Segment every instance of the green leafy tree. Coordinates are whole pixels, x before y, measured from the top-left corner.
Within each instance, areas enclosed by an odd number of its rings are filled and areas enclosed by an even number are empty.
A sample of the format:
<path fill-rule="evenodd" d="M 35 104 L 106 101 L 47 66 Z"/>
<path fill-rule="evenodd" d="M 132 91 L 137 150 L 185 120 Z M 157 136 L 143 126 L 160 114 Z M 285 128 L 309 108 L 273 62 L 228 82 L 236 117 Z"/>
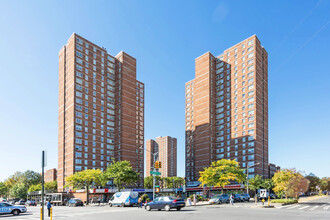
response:
<path fill-rule="evenodd" d="M 320 181 L 320 189 L 323 191 L 327 190 L 329 182 L 326 178 L 322 178 Z"/>
<path fill-rule="evenodd" d="M 246 179 L 244 172 L 242 171 L 244 170 L 239 167 L 239 163 L 235 160 L 229 160 L 224 159 L 212 162 L 210 167 L 206 168 L 204 168 L 204 171 L 200 171 L 200 175 L 199 182 L 200 180 L 202 186 L 206 185 L 206 186 L 210 187 L 214 186 L 215 187 L 222 187 L 222 192 L 225 185 L 229 185 L 231 181 L 242 182 Z"/>
<path fill-rule="evenodd" d="M 306 179 L 310 180 L 308 181 L 310 182 L 308 191 L 316 191 L 319 187 L 321 181 L 319 177 L 318 177 L 312 173 L 310 173 L 310 174 L 306 176 Z"/>
<path fill-rule="evenodd" d="M 153 176 L 147 176 L 149 177 L 145 177 L 144 180 L 144 187 L 148 189 L 152 188 L 153 186 Z M 155 185 L 158 185 L 163 186 L 163 179 L 159 176 L 155 176 Z"/>
<path fill-rule="evenodd" d="M 95 169 L 90 169 L 88 170 L 84 170 L 76 173 L 66 178 L 66 183 L 65 187 L 73 187 L 76 189 L 80 189 L 84 188 L 86 189 L 87 199 L 87 205 L 89 202 L 89 188 L 93 186 L 98 186 L 105 185 L 105 179 L 104 179 L 102 171 L 98 169 L 94 170 Z"/>
<path fill-rule="evenodd" d="M 56 191 L 57 189 L 57 181 L 52 181 L 50 182 L 46 182 L 44 188 L 45 186 L 45 190 L 49 190 Z"/>
<path fill-rule="evenodd" d="M 32 185 L 36 185 L 40 183 L 41 183 L 41 176 L 40 174 L 36 172 L 31 170 L 26 170 L 28 171 L 22 172 L 18 171 L 14 173 L 15 174 L 11 176 L 6 180 L 5 181 L 5 185 L 6 185 L 8 189 L 10 189 L 15 185 L 18 183 L 22 183 L 28 188 Z"/>
<path fill-rule="evenodd" d="M 111 165 L 110 164 L 104 174 L 107 180 L 113 180 L 113 183 L 118 187 L 118 191 L 122 191 L 120 190 L 123 189 L 124 185 L 129 185 L 134 183 L 138 181 L 139 179 L 139 173 L 135 172 L 132 167 L 129 161 L 114 161 Z"/>
<path fill-rule="evenodd" d="M 38 185 L 32 185 L 28 188 L 28 192 L 30 192 L 41 191 L 42 189 L 42 185 L 40 184 L 36 184 Z"/>
<path fill-rule="evenodd" d="M 16 198 L 25 199 L 27 196 L 27 190 L 28 190 L 27 186 L 23 183 L 17 183 L 13 186 L 12 186 L 9 192 L 9 194 L 12 198 Z"/>
<path fill-rule="evenodd" d="M 330 177 L 326 177 L 322 178 L 321 190 L 325 191 L 324 190 L 330 191 Z"/>
<path fill-rule="evenodd" d="M 4 182 L 0 182 L 0 197 L 7 197 L 8 193 L 8 188 L 5 184 Z"/>
<path fill-rule="evenodd" d="M 262 176 L 258 175 L 256 175 L 252 178 L 248 179 L 248 183 L 249 189 L 254 190 L 252 191 L 256 191 L 258 189 L 263 188 L 262 185 L 263 185 L 263 181 Z"/>
<path fill-rule="evenodd" d="M 272 179 L 264 179 L 262 182 L 261 187 L 265 189 L 267 189 L 271 191 L 273 189 L 274 185 L 274 183 Z"/>

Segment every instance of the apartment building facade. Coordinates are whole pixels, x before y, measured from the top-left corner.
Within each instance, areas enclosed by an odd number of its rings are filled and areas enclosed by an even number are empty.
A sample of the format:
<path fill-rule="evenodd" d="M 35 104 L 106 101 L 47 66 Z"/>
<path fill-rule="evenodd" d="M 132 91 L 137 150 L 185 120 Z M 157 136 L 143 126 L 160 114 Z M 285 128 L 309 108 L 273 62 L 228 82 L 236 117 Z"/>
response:
<path fill-rule="evenodd" d="M 155 162 L 155 161 L 159 161 L 162 163 L 162 167 L 157 170 L 161 173 L 161 177 L 170 177 L 177 176 L 177 139 L 169 136 L 161 137 L 161 136 L 154 139 L 156 140 L 151 139 L 146 141 L 146 176 L 150 176 L 150 170 L 151 172 Z"/>
<path fill-rule="evenodd" d="M 47 170 L 46 170 L 44 174 L 44 180 L 46 183 L 49 182 L 56 181 L 57 179 L 57 172 L 56 168 L 51 169 Z"/>
<path fill-rule="evenodd" d="M 136 79 L 136 59 L 123 51 L 115 56 L 110 55 L 105 48 L 97 45 L 74 33 L 69 39 L 66 45 L 59 51 L 59 107 L 58 130 L 58 192 L 64 191 L 65 178 L 77 172 L 87 169 L 98 169 L 105 170 L 113 160 L 129 160 L 134 170 L 140 173 L 140 180 L 135 187 L 143 187 L 144 169 L 144 84 Z"/>
<path fill-rule="evenodd" d="M 268 55 L 255 34 L 232 47 L 225 50 L 220 56 L 214 56 L 208 52 L 195 59 L 195 78 L 185 84 L 185 119 L 185 133 L 186 173 L 186 177 L 188 181 L 197 181 L 199 177 L 199 172 L 210 165 L 214 161 L 222 159 L 236 159 L 244 170 L 249 167 L 249 179 L 258 174 L 268 178 Z"/>

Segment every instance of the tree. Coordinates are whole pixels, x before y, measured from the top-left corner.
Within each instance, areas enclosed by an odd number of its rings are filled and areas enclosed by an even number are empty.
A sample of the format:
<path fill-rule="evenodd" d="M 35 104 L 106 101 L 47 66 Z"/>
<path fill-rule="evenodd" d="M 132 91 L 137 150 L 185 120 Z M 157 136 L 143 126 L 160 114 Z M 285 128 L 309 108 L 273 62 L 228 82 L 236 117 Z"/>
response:
<path fill-rule="evenodd" d="M 53 181 L 49 182 L 46 182 L 45 185 L 45 189 L 48 190 L 56 191 L 57 189 L 57 181 Z"/>
<path fill-rule="evenodd" d="M 134 183 L 138 181 L 139 179 L 139 173 L 137 173 L 133 170 L 129 161 L 114 161 L 111 165 L 110 164 L 104 174 L 107 180 L 113 180 L 113 183 L 118 187 L 118 191 L 122 191 L 120 190 L 123 189 L 124 185 L 129 185 Z"/>
<path fill-rule="evenodd" d="M 258 189 L 263 188 L 262 185 L 263 185 L 263 181 L 262 176 L 258 175 L 255 175 L 254 177 L 248 180 L 248 184 L 250 189 L 254 191 L 256 191 Z"/>
<path fill-rule="evenodd" d="M 40 174 L 36 172 L 31 170 L 26 170 L 28 171 L 22 172 L 18 171 L 13 174 L 15 175 L 10 176 L 6 181 L 5 179 L 5 184 L 9 189 L 13 187 L 14 185 L 18 183 L 22 183 L 28 188 L 32 185 L 36 185 L 40 183 L 41 183 L 41 176 Z"/>
<path fill-rule="evenodd" d="M 330 191 L 330 177 L 324 177 L 320 180 L 322 181 L 321 186 L 321 190 L 326 191 L 324 190 Z"/>
<path fill-rule="evenodd" d="M 27 190 L 28 190 L 27 186 L 23 183 L 17 183 L 10 189 L 9 193 L 11 197 L 16 198 L 25 199 L 27 196 Z"/>
<path fill-rule="evenodd" d="M 264 179 L 262 182 L 261 187 L 265 189 L 272 190 L 274 186 L 274 183 L 272 179 Z"/>
<path fill-rule="evenodd" d="M 40 184 L 35 184 L 37 185 L 32 185 L 28 188 L 28 192 L 30 192 L 41 191 L 42 189 L 42 185 Z"/>
<path fill-rule="evenodd" d="M 310 183 L 308 191 L 316 191 L 319 186 L 321 181 L 320 178 L 315 175 L 316 174 L 311 173 L 305 177 L 309 180 Z"/>
<path fill-rule="evenodd" d="M 206 186 L 210 187 L 214 186 L 215 187 L 222 187 L 222 192 L 225 185 L 229 185 L 231 180 L 232 181 L 241 182 L 245 180 L 245 174 L 243 173 L 243 169 L 240 169 L 239 164 L 238 162 L 234 160 L 229 160 L 224 159 L 212 162 L 210 167 L 206 168 L 204 168 L 204 171 L 200 171 L 200 175 L 199 182 L 200 180 L 202 186 L 206 185 Z"/>
<path fill-rule="evenodd" d="M 8 188 L 5 184 L 4 182 L 0 182 L 0 197 L 7 197 L 8 193 Z"/>
<path fill-rule="evenodd" d="M 144 187 L 149 189 L 153 187 L 153 176 L 147 176 L 149 177 L 145 177 L 144 180 Z M 162 185 L 163 181 L 162 183 L 163 179 L 159 176 L 155 176 L 155 184 L 158 185 Z"/>
<path fill-rule="evenodd" d="M 283 169 L 275 173 L 273 178 L 272 178 L 274 182 L 274 191 L 278 194 L 283 195 L 283 194 L 287 197 L 285 198 L 292 197 L 296 197 L 300 194 L 299 193 L 307 191 L 308 186 L 309 182 L 307 178 L 304 178 L 302 174 L 298 172 L 294 169 Z"/>
<path fill-rule="evenodd" d="M 24 182 L 27 186 L 29 186 L 41 183 L 42 179 L 41 175 L 39 175 L 41 174 L 31 170 L 28 170 L 24 172 L 20 180 L 20 182 Z"/>
<path fill-rule="evenodd" d="M 297 172 L 295 173 L 294 173 L 292 178 L 289 180 L 288 187 L 287 195 L 291 197 L 295 197 L 297 199 L 299 198 L 299 194 L 306 192 L 308 189 L 309 184 L 309 180 L 302 175 L 301 173 Z"/>
<path fill-rule="evenodd" d="M 84 188 L 86 189 L 87 199 L 87 205 L 89 202 L 89 188 L 92 186 L 97 186 L 104 185 L 105 183 L 102 171 L 98 169 L 94 170 L 95 169 L 90 169 L 88 170 L 84 170 L 76 173 L 66 178 L 66 183 L 65 187 L 73 187 L 77 189 L 81 189 Z"/>

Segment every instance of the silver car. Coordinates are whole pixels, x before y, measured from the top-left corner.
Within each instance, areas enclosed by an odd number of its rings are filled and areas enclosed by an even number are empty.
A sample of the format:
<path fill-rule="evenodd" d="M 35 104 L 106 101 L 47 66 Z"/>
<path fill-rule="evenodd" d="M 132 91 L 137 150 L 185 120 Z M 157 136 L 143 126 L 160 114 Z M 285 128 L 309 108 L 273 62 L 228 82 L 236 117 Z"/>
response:
<path fill-rule="evenodd" d="M 227 194 L 224 194 L 220 195 L 216 195 L 209 200 L 209 204 L 216 204 L 229 203 L 229 196 Z"/>

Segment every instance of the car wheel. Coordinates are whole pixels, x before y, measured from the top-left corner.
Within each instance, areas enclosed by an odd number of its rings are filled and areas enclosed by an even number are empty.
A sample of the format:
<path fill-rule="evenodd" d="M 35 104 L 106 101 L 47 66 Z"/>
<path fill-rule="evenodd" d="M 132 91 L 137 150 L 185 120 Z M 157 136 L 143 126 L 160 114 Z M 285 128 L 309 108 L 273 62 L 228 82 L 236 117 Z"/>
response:
<path fill-rule="evenodd" d="M 161 209 L 158 209 L 158 211 L 161 211 Z"/>
<path fill-rule="evenodd" d="M 151 211 L 151 209 L 150 205 L 147 205 L 146 208 L 147 211 Z"/>
<path fill-rule="evenodd" d="M 21 213 L 17 210 L 13 210 L 12 213 L 15 217 L 16 216 L 20 214 Z"/>
<path fill-rule="evenodd" d="M 178 207 L 176 208 L 178 212 L 179 211 L 181 210 L 181 207 Z"/>
<path fill-rule="evenodd" d="M 218 204 L 222 204 L 222 200 L 219 200 Z"/>
<path fill-rule="evenodd" d="M 165 205 L 165 209 L 166 211 L 170 211 L 170 206 L 169 205 Z"/>

